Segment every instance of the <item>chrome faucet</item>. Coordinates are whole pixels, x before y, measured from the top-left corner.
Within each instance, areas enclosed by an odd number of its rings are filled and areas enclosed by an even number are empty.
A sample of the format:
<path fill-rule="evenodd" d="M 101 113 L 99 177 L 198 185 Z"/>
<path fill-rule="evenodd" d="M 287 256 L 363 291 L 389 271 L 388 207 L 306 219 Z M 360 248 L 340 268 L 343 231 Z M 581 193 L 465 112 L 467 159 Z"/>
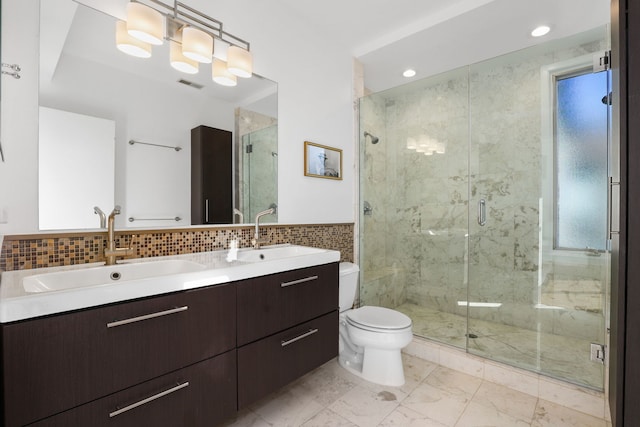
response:
<path fill-rule="evenodd" d="M 107 246 L 104 251 L 104 255 L 106 260 L 106 265 L 112 265 L 116 264 L 116 257 L 122 257 L 130 256 L 134 253 L 132 247 L 126 248 L 116 248 L 115 236 L 114 227 L 114 223 L 115 215 L 119 215 L 121 209 L 119 205 L 116 205 L 113 210 L 108 217 L 108 239 Z"/>
<path fill-rule="evenodd" d="M 106 216 L 104 212 L 97 206 L 94 206 L 94 213 L 99 215 L 100 219 L 100 228 L 106 228 Z"/>
<path fill-rule="evenodd" d="M 275 214 L 277 207 L 275 204 L 272 204 L 270 208 L 261 212 L 257 213 L 255 220 L 255 230 L 254 237 L 251 241 L 252 247 L 255 249 L 259 249 L 262 243 L 268 243 L 268 239 L 264 238 L 265 239 L 260 239 L 259 226 L 259 221 L 261 217 L 266 215 Z"/>

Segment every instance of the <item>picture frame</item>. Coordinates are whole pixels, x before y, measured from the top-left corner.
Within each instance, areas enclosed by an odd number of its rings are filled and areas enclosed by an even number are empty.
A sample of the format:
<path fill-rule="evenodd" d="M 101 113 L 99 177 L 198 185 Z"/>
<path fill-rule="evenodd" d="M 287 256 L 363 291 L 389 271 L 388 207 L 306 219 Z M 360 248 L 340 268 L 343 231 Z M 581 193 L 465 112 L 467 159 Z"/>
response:
<path fill-rule="evenodd" d="M 342 150 L 335 148 L 307 141 L 304 141 L 304 176 L 338 180 L 343 180 L 342 157 Z"/>

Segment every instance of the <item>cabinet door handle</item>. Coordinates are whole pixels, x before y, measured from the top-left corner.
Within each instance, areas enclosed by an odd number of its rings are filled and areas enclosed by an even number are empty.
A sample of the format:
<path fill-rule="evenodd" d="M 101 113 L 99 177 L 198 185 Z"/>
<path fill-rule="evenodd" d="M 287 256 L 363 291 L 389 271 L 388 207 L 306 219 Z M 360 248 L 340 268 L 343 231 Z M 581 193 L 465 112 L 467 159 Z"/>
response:
<path fill-rule="evenodd" d="M 281 287 L 286 287 L 294 285 L 311 281 L 319 279 L 318 278 L 317 274 L 316 276 L 311 276 L 304 278 L 292 281 L 287 282 L 283 282 L 281 283 Z"/>
<path fill-rule="evenodd" d="M 122 408 L 109 413 L 109 417 L 111 418 L 138 407 L 160 398 L 184 388 L 189 386 L 189 382 L 184 382 L 164 391 L 158 393 L 149 397 L 132 404 L 126 406 Z"/>
<path fill-rule="evenodd" d="M 282 340 L 281 342 L 281 346 L 284 347 L 297 341 L 307 337 L 314 334 L 318 332 L 318 329 L 311 329 L 306 332 L 294 338 L 287 340 Z"/>
<path fill-rule="evenodd" d="M 209 199 L 205 199 L 205 223 L 208 223 L 209 221 Z"/>
<path fill-rule="evenodd" d="M 173 314 L 181 312 L 188 310 L 188 306 L 183 306 L 167 310 L 131 318 L 107 323 L 107 328 L 111 328 L 146 320 L 167 315 Z"/>

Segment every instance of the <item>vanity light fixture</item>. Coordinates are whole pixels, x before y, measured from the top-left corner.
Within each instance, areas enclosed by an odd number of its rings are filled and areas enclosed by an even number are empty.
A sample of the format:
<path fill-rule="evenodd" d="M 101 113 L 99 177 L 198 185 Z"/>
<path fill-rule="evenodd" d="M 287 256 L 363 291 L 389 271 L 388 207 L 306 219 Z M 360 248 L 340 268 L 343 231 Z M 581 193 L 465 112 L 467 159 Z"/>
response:
<path fill-rule="evenodd" d="M 154 45 L 160 45 L 163 43 L 164 31 L 164 19 L 161 13 L 154 9 L 138 2 L 131 2 L 127 4 L 126 14 L 127 18 L 126 22 L 128 33 L 132 36 L 141 41 Z"/>
<path fill-rule="evenodd" d="M 531 31 L 531 36 L 536 37 L 540 37 L 545 35 L 549 33 L 551 29 L 550 30 L 550 26 L 542 25 L 535 28 L 535 29 Z"/>
<path fill-rule="evenodd" d="M 161 45 L 165 39 L 170 41 L 170 60 L 171 66 L 185 73 L 193 74 L 197 72 L 199 63 L 212 63 L 212 80 L 226 86 L 236 86 L 238 77 L 248 78 L 253 74 L 253 63 L 249 42 L 223 30 L 223 23 L 181 2 L 174 0 L 173 5 L 167 4 L 160 0 L 132 0 L 127 5 L 127 22 L 117 24 L 116 36 L 118 49 L 133 56 L 144 57 L 151 56 L 151 45 Z M 135 38 L 135 42 L 126 43 L 120 28 L 126 26 L 126 34 Z"/>
<path fill-rule="evenodd" d="M 149 43 L 143 42 L 138 39 L 131 36 L 127 31 L 127 26 L 125 21 L 116 21 L 116 45 L 117 49 L 131 56 L 142 58 L 147 58 L 151 57 L 152 47 Z"/>
<path fill-rule="evenodd" d="M 416 71 L 413 69 L 408 69 L 404 71 L 403 74 L 404 77 L 409 78 L 413 77 L 416 75 Z"/>
<path fill-rule="evenodd" d="M 252 76 L 252 56 L 248 51 L 237 46 L 229 46 L 227 54 L 227 67 L 229 72 L 239 77 L 248 78 Z"/>
<path fill-rule="evenodd" d="M 224 86 L 237 86 L 237 76 L 233 74 L 228 70 L 227 63 L 217 58 L 213 58 L 212 71 L 212 80 L 217 83 Z"/>
<path fill-rule="evenodd" d="M 213 45 L 213 37 L 207 33 L 194 27 L 185 27 L 182 31 L 182 53 L 184 56 L 200 63 L 212 63 Z"/>
<path fill-rule="evenodd" d="M 182 72 L 189 74 L 194 74 L 198 73 L 199 66 L 198 62 L 194 60 L 183 55 L 182 46 L 176 42 L 170 41 L 170 65 L 175 69 Z"/>

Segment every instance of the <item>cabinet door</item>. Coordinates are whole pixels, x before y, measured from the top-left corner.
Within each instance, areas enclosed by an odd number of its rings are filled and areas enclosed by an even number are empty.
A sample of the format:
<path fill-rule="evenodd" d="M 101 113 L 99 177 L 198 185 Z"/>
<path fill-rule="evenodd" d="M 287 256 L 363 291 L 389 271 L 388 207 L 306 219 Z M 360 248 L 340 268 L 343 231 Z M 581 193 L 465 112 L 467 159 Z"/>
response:
<path fill-rule="evenodd" d="M 205 126 L 199 126 L 191 130 L 191 224 L 226 224 L 233 223 L 233 187 L 232 132 Z"/>
<path fill-rule="evenodd" d="M 243 281 L 237 284 L 238 324 L 238 346 L 251 342 L 332 311 L 338 309 L 338 262 L 324 265 L 301 269 Z"/>
<path fill-rule="evenodd" d="M 242 409 L 273 391 L 288 383 L 337 356 L 338 352 L 338 309 L 330 313 L 282 332 L 247 345 L 238 349 L 238 408 Z"/>
<path fill-rule="evenodd" d="M 236 413 L 236 350 L 227 353 L 139 385 L 107 397 L 65 412 L 33 424 L 38 427 L 103 426 L 118 427 L 165 426 L 169 427 L 184 426 L 192 427 L 205 426 L 215 426 Z"/>
<path fill-rule="evenodd" d="M 2 326 L 4 417 L 7 426 L 22 425 L 104 396 L 235 348 L 235 288 L 232 284 L 178 293 L 6 325 Z"/>

